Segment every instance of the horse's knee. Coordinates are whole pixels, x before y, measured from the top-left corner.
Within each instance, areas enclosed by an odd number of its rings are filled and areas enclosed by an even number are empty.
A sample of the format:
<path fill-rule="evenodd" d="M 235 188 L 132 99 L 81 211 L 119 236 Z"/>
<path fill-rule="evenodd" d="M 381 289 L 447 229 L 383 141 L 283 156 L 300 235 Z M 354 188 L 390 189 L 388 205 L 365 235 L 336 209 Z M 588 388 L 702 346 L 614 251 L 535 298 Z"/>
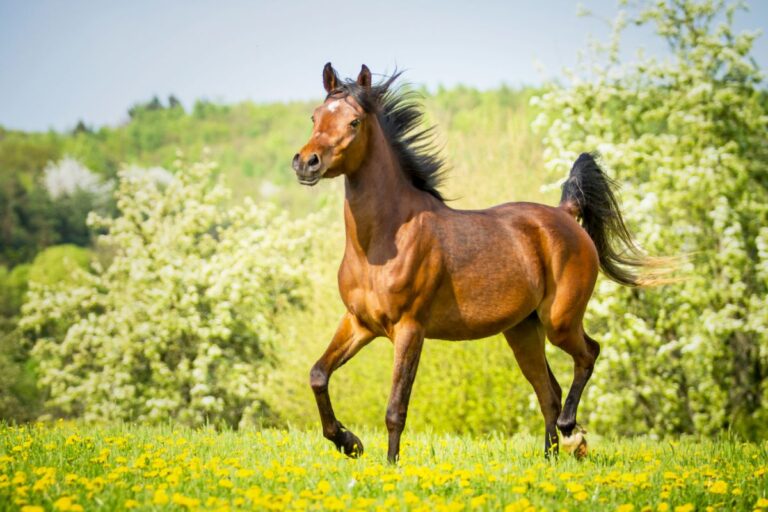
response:
<path fill-rule="evenodd" d="M 315 393 L 321 393 L 327 391 L 329 378 L 327 373 L 319 364 L 315 364 L 310 371 L 310 385 Z"/>
<path fill-rule="evenodd" d="M 397 409 L 389 407 L 386 412 L 385 421 L 386 425 L 389 432 L 397 431 L 401 432 L 404 428 L 406 419 L 406 413 Z"/>

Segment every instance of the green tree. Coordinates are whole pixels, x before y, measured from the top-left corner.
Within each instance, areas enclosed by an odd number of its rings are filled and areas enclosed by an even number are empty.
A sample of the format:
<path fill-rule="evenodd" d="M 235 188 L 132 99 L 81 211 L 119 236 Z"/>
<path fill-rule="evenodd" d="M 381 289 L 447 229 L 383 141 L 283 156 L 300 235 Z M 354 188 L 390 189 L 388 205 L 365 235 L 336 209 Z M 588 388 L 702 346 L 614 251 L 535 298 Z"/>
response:
<path fill-rule="evenodd" d="M 720 1 L 676 0 L 641 4 L 639 11 L 622 11 L 616 21 L 613 41 L 603 47 L 602 60 L 584 72 L 573 71 L 569 85 L 555 88 L 535 100 L 544 110 L 538 122 L 547 128 L 545 156 L 556 176 L 564 176 L 570 163 L 582 151 L 600 150 L 609 173 L 623 186 L 623 209 L 642 245 L 651 253 L 691 255 L 680 270 L 681 282 L 653 289 L 623 289 L 606 280 L 600 281 L 586 324 L 604 344 L 587 404 L 595 404 L 587 414 L 591 424 L 628 433 L 711 433 L 728 428 L 751 438 L 767 432 L 768 308 L 768 144 L 768 114 L 761 85 L 762 76 L 750 54 L 757 32 L 734 33 L 732 20 L 737 7 Z M 631 24 L 650 25 L 669 44 L 668 58 L 640 56 L 630 62 L 619 61 L 620 35 Z"/>

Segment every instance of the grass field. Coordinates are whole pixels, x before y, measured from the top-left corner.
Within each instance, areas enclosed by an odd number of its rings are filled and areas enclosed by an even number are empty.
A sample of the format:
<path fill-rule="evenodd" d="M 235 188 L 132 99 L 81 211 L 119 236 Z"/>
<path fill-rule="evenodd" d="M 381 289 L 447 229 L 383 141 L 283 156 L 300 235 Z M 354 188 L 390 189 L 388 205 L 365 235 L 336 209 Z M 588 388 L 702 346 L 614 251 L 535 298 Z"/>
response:
<path fill-rule="evenodd" d="M 591 439 L 592 449 L 587 459 L 578 461 L 566 455 L 550 462 L 541 457 L 539 440 L 526 436 L 473 438 L 406 431 L 402 462 L 397 467 L 386 463 L 385 431 L 359 431 L 368 451 L 360 460 L 350 460 L 339 454 L 317 432 L 262 430 L 235 432 L 123 425 L 95 427 L 74 423 L 0 428 L 0 510 L 158 510 L 162 509 L 245 510 L 567 510 L 675 511 L 768 509 L 768 443 L 746 444 L 727 438 L 713 440 L 688 438 L 674 441 Z"/>

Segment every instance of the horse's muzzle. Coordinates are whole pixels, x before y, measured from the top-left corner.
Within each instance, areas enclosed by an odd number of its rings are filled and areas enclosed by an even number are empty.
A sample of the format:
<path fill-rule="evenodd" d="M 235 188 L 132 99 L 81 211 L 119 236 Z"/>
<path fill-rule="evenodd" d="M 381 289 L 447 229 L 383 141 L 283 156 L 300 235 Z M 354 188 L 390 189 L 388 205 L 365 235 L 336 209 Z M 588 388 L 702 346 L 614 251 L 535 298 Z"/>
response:
<path fill-rule="evenodd" d="M 297 175 L 299 182 L 304 185 L 313 186 L 321 179 L 322 175 L 321 171 L 322 163 L 320 158 L 316 153 L 312 153 L 305 161 L 299 152 L 293 157 L 292 166 Z"/>

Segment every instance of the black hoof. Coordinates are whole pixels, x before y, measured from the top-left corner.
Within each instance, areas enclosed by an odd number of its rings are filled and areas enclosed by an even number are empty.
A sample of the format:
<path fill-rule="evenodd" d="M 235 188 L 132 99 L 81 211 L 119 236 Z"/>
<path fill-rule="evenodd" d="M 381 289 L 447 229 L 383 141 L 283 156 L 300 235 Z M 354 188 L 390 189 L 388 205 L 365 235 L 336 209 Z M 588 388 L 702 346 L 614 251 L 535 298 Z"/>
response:
<path fill-rule="evenodd" d="M 360 439 L 351 432 L 347 430 L 342 430 L 337 440 L 333 441 L 339 451 L 341 451 L 350 458 L 359 458 L 364 452 L 364 448 Z"/>
<path fill-rule="evenodd" d="M 557 422 L 557 426 L 560 431 L 564 436 L 568 437 L 572 434 L 575 427 L 576 427 L 576 423 L 575 418 L 558 418 Z"/>

